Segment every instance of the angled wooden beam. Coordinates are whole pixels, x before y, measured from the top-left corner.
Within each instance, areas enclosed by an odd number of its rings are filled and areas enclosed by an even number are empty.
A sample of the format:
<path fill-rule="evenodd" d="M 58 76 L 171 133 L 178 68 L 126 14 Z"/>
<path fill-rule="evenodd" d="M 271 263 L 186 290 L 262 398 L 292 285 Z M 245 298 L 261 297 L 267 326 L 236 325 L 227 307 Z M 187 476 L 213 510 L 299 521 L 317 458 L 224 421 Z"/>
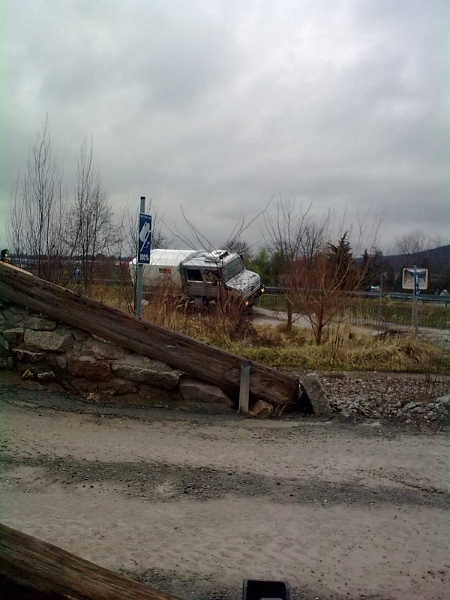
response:
<path fill-rule="evenodd" d="M 198 379 L 218 386 L 227 392 L 237 396 L 239 392 L 241 365 L 250 365 L 250 393 L 254 399 L 262 399 L 276 405 L 297 401 L 300 381 L 295 377 L 248 360 L 221 349 L 213 347 L 189 337 L 149 323 L 138 318 L 36 277 L 5 264 L 0 263 L 0 298 L 7 300 L 101 337 L 140 354 L 162 361 L 174 368 L 179 369 Z"/>
<path fill-rule="evenodd" d="M 78 600 L 176 600 L 176 597 L 149 586 L 134 581 L 79 557 L 58 547 L 16 530 L 0 524 L 0 598 L 24 597 L 29 598 L 71 598 Z"/>

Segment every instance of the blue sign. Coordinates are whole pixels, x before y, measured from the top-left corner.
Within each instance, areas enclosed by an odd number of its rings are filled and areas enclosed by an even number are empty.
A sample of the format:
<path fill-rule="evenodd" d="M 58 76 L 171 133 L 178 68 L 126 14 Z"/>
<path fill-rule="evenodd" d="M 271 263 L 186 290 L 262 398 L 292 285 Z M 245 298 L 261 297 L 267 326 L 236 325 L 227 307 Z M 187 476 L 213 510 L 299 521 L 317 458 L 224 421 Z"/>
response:
<path fill-rule="evenodd" d="M 81 266 L 78 264 L 77 264 L 74 266 L 73 273 L 74 278 L 79 279 L 81 276 Z"/>
<path fill-rule="evenodd" d="M 141 213 L 139 215 L 138 247 L 138 264 L 150 264 L 150 254 L 152 231 L 152 218 L 149 214 Z"/>

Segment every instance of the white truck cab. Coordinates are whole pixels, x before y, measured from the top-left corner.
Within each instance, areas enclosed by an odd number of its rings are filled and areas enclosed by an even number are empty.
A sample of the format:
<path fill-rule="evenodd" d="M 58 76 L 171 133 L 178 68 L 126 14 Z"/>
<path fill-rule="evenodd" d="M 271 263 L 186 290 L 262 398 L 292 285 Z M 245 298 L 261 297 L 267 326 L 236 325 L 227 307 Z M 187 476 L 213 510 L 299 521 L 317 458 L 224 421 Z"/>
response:
<path fill-rule="evenodd" d="M 143 274 L 143 284 L 148 291 L 155 291 L 163 285 L 170 285 L 192 300 L 207 303 L 220 297 L 222 292 L 241 302 L 246 306 L 252 306 L 262 292 L 260 277 L 257 273 L 247 270 L 240 255 L 223 250 L 215 250 L 211 252 L 186 250 L 153 249 L 151 253 L 149 265 L 144 265 Z M 133 274 L 135 272 L 136 258 L 130 265 Z"/>

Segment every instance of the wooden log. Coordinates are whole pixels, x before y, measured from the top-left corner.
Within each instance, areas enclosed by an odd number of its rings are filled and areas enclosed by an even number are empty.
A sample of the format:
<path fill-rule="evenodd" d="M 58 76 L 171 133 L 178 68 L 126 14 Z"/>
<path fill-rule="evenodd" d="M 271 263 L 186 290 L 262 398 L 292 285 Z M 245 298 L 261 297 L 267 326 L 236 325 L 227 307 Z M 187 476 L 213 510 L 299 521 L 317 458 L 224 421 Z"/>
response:
<path fill-rule="evenodd" d="M 19 597 L 36 598 L 69 598 L 87 600 L 176 600 L 176 597 L 149 586 L 134 581 L 79 557 L 58 547 L 16 530 L 0 524 L 0 598 L 15 598 Z M 21 595 L 10 595 L 19 591 Z"/>
<path fill-rule="evenodd" d="M 13 302 L 98 336 L 143 355 L 160 360 L 173 367 L 181 370 L 196 378 L 218 386 L 227 392 L 237 395 L 239 390 L 241 364 L 250 365 L 250 392 L 254 399 L 262 399 L 274 404 L 281 404 L 296 400 L 298 396 L 299 382 L 297 378 L 203 343 L 186 336 L 152 324 L 56 285 L 20 271 L 0 263 L 0 298 Z"/>

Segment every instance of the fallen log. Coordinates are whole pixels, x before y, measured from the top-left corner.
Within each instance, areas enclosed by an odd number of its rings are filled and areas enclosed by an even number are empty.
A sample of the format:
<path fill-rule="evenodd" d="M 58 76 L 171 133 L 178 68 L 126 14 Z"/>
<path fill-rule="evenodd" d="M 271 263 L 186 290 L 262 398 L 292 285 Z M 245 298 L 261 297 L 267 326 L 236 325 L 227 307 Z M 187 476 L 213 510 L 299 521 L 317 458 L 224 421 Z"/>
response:
<path fill-rule="evenodd" d="M 239 389 L 241 365 L 250 365 L 250 393 L 254 400 L 262 399 L 277 405 L 296 401 L 299 393 L 299 379 L 284 373 L 261 365 L 220 349 L 213 347 L 189 337 L 152 324 L 133 316 L 46 281 L 4 264 L 0 263 L 0 297 L 115 343 L 143 355 L 160 360 L 173 367 L 181 370 L 198 379 L 218 386 L 228 393 L 237 395 Z"/>
<path fill-rule="evenodd" d="M 176 597 L 165 593 L 155 588 L 134 581 L 36 538 L 0 524 L 0 599 L 5 600 L 24 598 L 38 600 L 49 598 L 57 599 L 68 598 L 79 600 L 176 600 Z"/>

